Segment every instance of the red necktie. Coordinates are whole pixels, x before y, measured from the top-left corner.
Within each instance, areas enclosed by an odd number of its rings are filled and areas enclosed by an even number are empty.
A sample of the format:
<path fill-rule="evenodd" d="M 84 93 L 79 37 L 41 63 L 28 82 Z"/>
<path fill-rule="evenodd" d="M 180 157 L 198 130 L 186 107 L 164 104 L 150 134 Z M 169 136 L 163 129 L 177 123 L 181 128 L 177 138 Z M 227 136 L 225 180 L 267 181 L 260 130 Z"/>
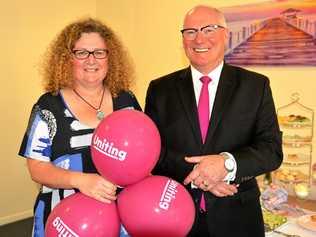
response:
<path fill-rule="evenodd" d="M 204 76 L 199 79 L 203 83 L 198 103 L 198 109 L 199 121 L 202 138 L 203 144 L 205 143 L 209 122 L 209 109 L 210 111 L 209 104 L 209 96 L 208 85 L 211 81 L 212 80 L 208 76 Z M 202 194 L 200 204 L 200 208 L 204 211 L 206 211 L 205 203 L 205 199 L 203 193 Z"/>

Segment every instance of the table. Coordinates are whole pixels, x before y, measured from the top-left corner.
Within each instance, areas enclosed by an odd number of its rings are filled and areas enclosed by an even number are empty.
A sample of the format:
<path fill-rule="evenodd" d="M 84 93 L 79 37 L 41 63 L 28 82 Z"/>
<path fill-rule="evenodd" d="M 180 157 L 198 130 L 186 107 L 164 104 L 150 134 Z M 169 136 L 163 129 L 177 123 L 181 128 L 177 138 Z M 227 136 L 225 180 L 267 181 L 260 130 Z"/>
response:
<path fill-rule="evenodd" d="M 299 199 L 295 197 L 291 196 L 288 196 L 288 203 L 293 204 L 295 204 L 304 209 L 314 212 L 316 212 L 316 200 L 307 200 Z"/>
<path fill-rule="evenodd" d="M 298 218 L 289 218 L 287 223 L 276 229 L 285 233 L 292 234 L 296 234 L 302 237 L 314 237 L 316 236 L 316 232 L 315 231 L 311 231 L 303 228 L 296 223 L 296 219 Z M 270 233 L 266 233 L 266 237 L 280 237 L 283 236 L 277 233 L 270 232 L 268 232 Z"/>
<path fill-rule="evenodd" d="M 289 217 L 287 223 L 286 223 L 278 228 L 277 229 L 277 230 L 290 234 L 296 234 L 301 236 L 302 237 L 316 237 L 316 232 L 314 231 L 309 230 L 305 229 L 296 223 L 298 218 Z M 300 199 L 294 196 L 289 195 L 288 198 L 288 203 L 292 205 L 293 204 L 303 209 L 308 214 L 312 213 L 316 213 L 316 200 L 310 200 Z M 282 235 L 276 233 L 270 232 L 265 234 L 268 237 L 281 237 Z M 311 191 L 312 191 L 315 197 L 316 194 L 316 188 L 314 184 Z M 262 182 L 259 178 L 258 183 L 263 188 L 264 184 L 263 180 Z"/>
<path fill-rule="evenodd" d="M 290 234 L 296 234 L 301 236 L 302 237 L 316 237 L 316 233 L 315 231 L 311 231 L 303 228 L 297 224 L 297 218 L 288 218 L 288 222 L 278 228 L 277 229 L 277 230 Z M 297 205 L 302 208 L 304 209 L 304 210 L 307 214 L 312 213 L 316 213 L 316 200 L 303 200 L 292 196 L 288 196 L 288 203 Z M 282 235 L 275 233 L 271 232 L 266 234 L 267 237 L 281 237 Z"/>

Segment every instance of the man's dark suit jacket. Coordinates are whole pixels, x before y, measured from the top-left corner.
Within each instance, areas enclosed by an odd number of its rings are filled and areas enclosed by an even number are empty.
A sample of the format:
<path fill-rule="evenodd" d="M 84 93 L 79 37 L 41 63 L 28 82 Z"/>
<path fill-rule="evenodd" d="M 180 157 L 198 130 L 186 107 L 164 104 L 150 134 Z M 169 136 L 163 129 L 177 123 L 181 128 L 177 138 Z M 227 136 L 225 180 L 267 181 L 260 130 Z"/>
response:
<path fill-rule="evenodd" d="M 238 193 L 233 196 L 221 198 L 214 196 L 209 192 L 205 193 L 207 212 L 207 219 L 209 231 L 223 237 L 234 236 L 249 236 L 256 237 L 263 236 L 263 223 L 259 199 L 260 194 L 257 183 L 254 177 L 269 172 L 278 168 L 282 161 L 281 135 L 278 124 L 273 100 L 268 78 L 260 74 L 229 65 L 224 63 L 217 90 L 205 144 L 203 145 L 198 121 L 197 104 L 195 98 L 190 68 L 183 69 L 152 81 L 149 86 L 147 93 L 145 111 L 153 120 L 160 131 L 162 142 L 162 149 L 160 159 L 152 173 L 170 177 L 181 183 L 191 171 L 194 165 L 185 162 L 184 157 L 229 152 L 235 157 L 238 166 L 234 183 L 239 184 Z M 196 192 L 191 190 L 188 184 L 188 189 L 191 193 Z M 200 201 L 195 199 L 197 207 Z"/>

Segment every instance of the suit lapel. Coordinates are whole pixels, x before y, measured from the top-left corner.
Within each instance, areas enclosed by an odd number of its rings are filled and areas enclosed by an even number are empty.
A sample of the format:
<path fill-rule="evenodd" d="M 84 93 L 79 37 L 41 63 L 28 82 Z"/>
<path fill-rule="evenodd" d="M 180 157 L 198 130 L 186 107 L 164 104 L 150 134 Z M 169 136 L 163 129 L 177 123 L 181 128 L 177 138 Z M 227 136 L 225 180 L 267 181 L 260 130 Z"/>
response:
<path fill-rule="evenodd" d="M 220 78 L 216 94 L 210 121 L 206 140 L 205 144 L 209 144 L 212 140 L 216 129 L 222 118 L 224 112 L 227 107 L 233 93 L 237 84 L 237 79 L 235 75 L 235 71 L 233 68 L 226 64 L 224 64 Z"/>
<path fill-rule="evenodd" d="M 200 132 L 196 102 L 195 97 L 193 86 L 192 77 L 190 68 L 186 68 L 177 79 L 176 83 L 177 89 L 179 93 L 180 100 L 190 123 L 195 138 L 198 144 L 202 145 L 201 132 Z"/>

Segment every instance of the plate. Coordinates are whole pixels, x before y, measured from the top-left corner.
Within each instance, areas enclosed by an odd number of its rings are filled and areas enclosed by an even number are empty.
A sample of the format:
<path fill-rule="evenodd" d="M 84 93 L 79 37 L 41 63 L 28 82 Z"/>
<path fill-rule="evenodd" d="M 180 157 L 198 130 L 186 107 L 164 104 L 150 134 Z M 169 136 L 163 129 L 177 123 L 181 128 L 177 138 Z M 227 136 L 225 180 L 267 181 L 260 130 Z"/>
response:
<path fill-rule="evenodd" d="M 310 162 L 310 157 L 309 155 L 298 153 L 300 154 L 286 154 L 284 157 L 283 163 L 285 164 L 292 165 L 300 165 L 309 164 Z"/>
<path fill-rule="evenodd" d="M 265 237 L 271 236 L 275 236 L 275 232 L 274 231 L 270 229 L 265 226 Z M 282 224 L 276 228 L 274 228 L 274 230 L 283 231 L 283 230 L 289 223 L 287 222 Z"/>
<path fill-rule="evenodd" d="M 315 215 L 316 214 L 311 214 L 309 215 L 305 215 L 298 218 L 297 221 L 298 225 L 299 225 L 304 228 L 312 231 L 316 231 L 316 222 L 313 222 L 311 219 L 311 215 Z"/>

